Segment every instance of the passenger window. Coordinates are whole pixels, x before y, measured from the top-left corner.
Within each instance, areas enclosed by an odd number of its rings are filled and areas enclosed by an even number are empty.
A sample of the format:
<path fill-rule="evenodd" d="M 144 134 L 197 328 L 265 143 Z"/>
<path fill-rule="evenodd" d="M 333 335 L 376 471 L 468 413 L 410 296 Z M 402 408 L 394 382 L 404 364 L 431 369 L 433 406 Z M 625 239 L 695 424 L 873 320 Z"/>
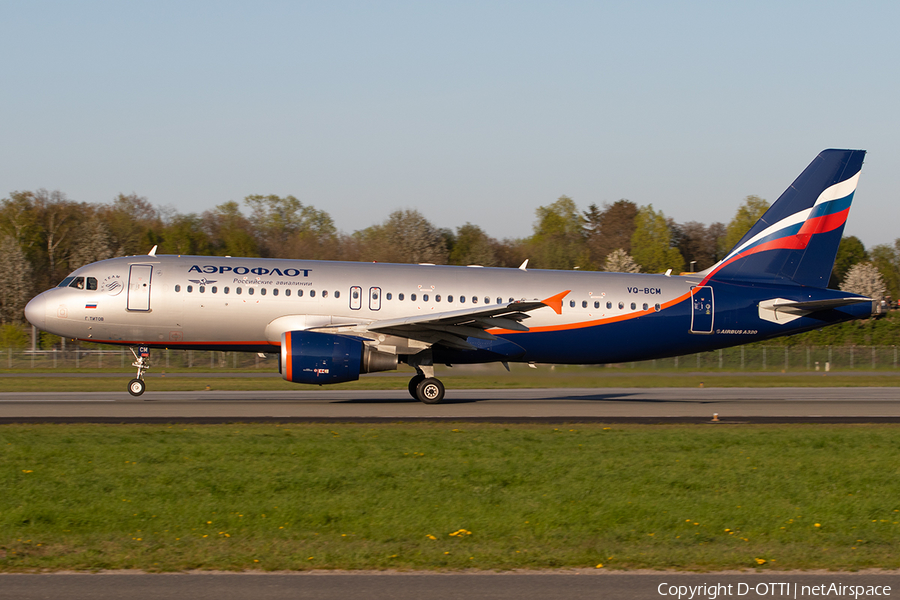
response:
<path fill-rule="evenodd" d="M 225 294 L 229 294 L 230 288 L 226 286 L 226 287 L 223 288 L 223 293 Z"/>
<path fill-rule="evenodd" d="M 323 298 L 326 298 L 328 296 L 328 292 L 327 290 L 323 290 L 322 295 Z"/>
<path fill-rule="evenodd" d="M 448 303 L 452 303 L 453 301 L 453 295 L 448 295 L 447 299 Z"/>
<path fill-rule="evenodd" d="M 358 289 L 356 288 L 354 288 L 352 292 L 352 299 L 359 299 L 360 293 Z"/>
<path fill-rule="evenodd" d="M 472 302 L 473 304 L 477 304 L 478 300 L 479 299 L 475 296 L 472 297 Z"/>
<path fill-rule="evenodd" d="M 632 302 L 631 305 L 630 304 L 632 310 L 635 310 L 636 308 L 636 303 Z"/>
<path fill-rule="evenodd" d="M 427 294 L 423 294 L 423 302 L 428 302 L 429 300 L 429 295 Z"/>
<path fill-rule="evenodd" d="M 595 309 L 599 309 L 600 305 L 600 303 L 599 301 L 595 301 L 594 303 L 594 307 Z"/>
<path fill-rule="evenodd" d="M 649 307 L 647 303 L 644 303 L 643 306 L 643 310 L 647 311 Z"/>
<path fill-rule="evenodd" d="M 188 285 L 186 289 L 186 290 L 188 293 L 192 293 L 193 289 L 193 286 L 189 285 Z"/>
<path fill-rule="evenodd" d="M 496 300 L 497 300 L 496 304 L 502 304 L 502 298 L 498 297 Z"/>
<path fill-rule="evenodd" d="M 176 284 L 174 288 L 175 293 L 176 292 L 180 292 L 181 290 L 181 286 Z"/>
<path fill-rule="evenodd" d="M 404 299 L 404 295 L 403 293 L 399 293 L 398 295 L 398 299 L 399 301 L 403 301 Z"/>
<path fill-rule="evenodd" d="M 254 295 L 255 293 L 255 288 L 250 287 L 249 289 L 248 287 L 248 295 Z"/>
<path fill-rule="evenodd" d="M 386 297 L 387 300 L 392 300 L 392 294 L 391 292 L 387 292 L 385 297 Z"/>
<path fill-rule="evenodd" d="M 204 293 L 205 291 L 205 286 L 199 286 L 199 291 L 200 293 Z"/>
<path fill-rule="evenodd" d="M 335 291 L 334 293 L 334 297 L 337 299 L 340 298 L 340 291 Z"/>
<path fill-rule="evenodd" d="M 211 292 L 214 294 L 216 294 L 218 290 L 219 289 L 215 286 L 212 286 L 211 288 Z"/>
<path fill-rule="evenodd" d="M 465 303 L 466 298 L 464 297 L 466 296 L 461 295 L 459 299 L 460 303 Z"/>
<path fill-rule="evenodd" d="M 278 296 L 279 292 L 278 288 L 273 288 L 272 296 Z"/>
<path fill-rule="evenodd" d="M 486 296 L 484 299 L 484 304 L 486 305 L 490 304 L 490 298 Z"/>
<path fill-rule="evenodd" d="M 660 311 L 661 309 L 661 307 L 659 303 L 656 303 L 654 307 L 656 311 Z"/>
<path fill-rule="evenodd" d="M 87 280 L 87 290 L 97 290 L 97 279 L 94 277 L 88 277 Z"/>
<path fill-rule="evenodd" d="M 623 310 L 625 306 L 624 302 L 619 302 L 618 305 L 618 309 Z"/>
<path fill-rule="evenodd" d="M 441 302 L 441 295 L 436 295 L 435 297 L 435 301 L 437 302 Z"/>
<path fill-rule="evenodd" d="M 237 295 L 241 295 L 242 293 L 242 289 L 241 287 L 237 287 L 236 290 L 235 289 Z"/>
<path fill-rule="evenodd" d="M 411 294 L 410 296 L 410 300 L 414 302 L 415 300 L 416 302 L 416 294 Z"/>
<path fill-rule="evenodd" d="M 301 297 L 305 294 L 304 293 L 303 289 L 299 289 L 297 292 L 297 296 L 300 297 Z"/>
<path fill-rule="evenodd" d="M 286 288 L 284 292 L 284 294 L 287 298 L 288 297 L 291 295 L 291 290 L 290 288 Z"/>
<path fill-rule="evenodd" d="M 576 303 L 574 302 L 576 301 L 572 300 L 570 302 L 570 307 L 574 308 Z"/>
<path fill-rule="evenodd" d="M 84 277 L 75 277 L 69 286 L 78 289 L 84 289 Z"/>
<path fill-rule="evenodd" d="M 612 309 L 612 302 L 609 302 L 609 300 L 606 304 L 606 308 L 608 309 Z"/>
<path fill-rule="evenodd" d="M 266 295 L 267 291 L 266 292 L 266 288 L 261 288 L 260 290 L 260 294 L 262 295 Z"/>
<path fill-rule="evenodd" d="M 310 290 L 309 294 L 311 298 L 312 297 L 315 297 L 316 293 L 315 290 Z"/>

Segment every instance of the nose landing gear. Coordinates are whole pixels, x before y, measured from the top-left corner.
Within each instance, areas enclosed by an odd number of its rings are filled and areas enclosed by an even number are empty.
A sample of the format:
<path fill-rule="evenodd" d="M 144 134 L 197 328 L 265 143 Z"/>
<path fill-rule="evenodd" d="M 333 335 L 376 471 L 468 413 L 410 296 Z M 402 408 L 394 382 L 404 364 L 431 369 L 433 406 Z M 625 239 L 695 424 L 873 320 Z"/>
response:
<path fill-rule="evenodd" d="M 137 352 L 132 348 L 131 349 L 136 361 L 131 365 L 137 368 L 137 376 L 128 383 L 128 392 L 133 396 L 139 396 L 143 394 L 146 388 L 146 385 L 143 379 L 144 372 L 150 368 L 149 353 L 149 347 L 140 346 Z"/>

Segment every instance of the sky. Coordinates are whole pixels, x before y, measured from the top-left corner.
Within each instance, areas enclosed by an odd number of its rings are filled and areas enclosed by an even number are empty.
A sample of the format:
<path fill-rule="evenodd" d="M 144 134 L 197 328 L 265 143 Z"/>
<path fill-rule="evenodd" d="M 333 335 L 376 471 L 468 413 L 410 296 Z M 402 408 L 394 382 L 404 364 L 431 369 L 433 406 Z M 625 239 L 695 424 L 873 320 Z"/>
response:
<path fill-rule="evenodd" d="M 773 201 L 824 148 L 860 148 L 869 151 L 844 235 L 857 235 L 867 247 L 900 239 L 897 203 L 900 187 L 900 121 L 897 116 L 900 2 L 638 2 L 511 2 L 177 1 L 0 1 L 0 198 L 22 190 L 61 190 L 72 200 L 107 204 L 120 193 L 141 195 L 157 206 L 195 214 L 252 194 L 291 195 L 329 214 L 346 234 L 379 223 L 397 209 L 417 209 L 437 227 L 456 228 L 470 221 L 498 239 L 530 236 L 538 209 L 567 194 L 581 209 L 625 198 L 659 210 L 676 221 L 729 222 L 747 194 Z"/>

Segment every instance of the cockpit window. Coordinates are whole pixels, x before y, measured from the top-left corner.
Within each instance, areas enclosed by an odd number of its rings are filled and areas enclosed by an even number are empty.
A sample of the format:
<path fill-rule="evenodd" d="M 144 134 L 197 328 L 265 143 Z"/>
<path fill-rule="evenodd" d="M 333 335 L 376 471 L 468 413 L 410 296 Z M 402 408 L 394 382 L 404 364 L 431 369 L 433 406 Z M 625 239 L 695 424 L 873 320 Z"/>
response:
<path fill-rule="evenodd" d="M 71 287 L 79 289 L 84 289 L 85 282 L 83 277 L 75 277 L 71 282 L 68 287 Z"/>
<path fill-rule="evenodd" d="M 97 290 L 98 283 L 96 278 L 94 277 L 87 277 L 86 280 L 86 289 L 89 290 Z"/>
<path fill-rule="evenodd" d="M 73 276 L 69 276 L 64 279 L 57 287 L 63 288 L 69 286 L 71 282 L 75 279 Z"/>

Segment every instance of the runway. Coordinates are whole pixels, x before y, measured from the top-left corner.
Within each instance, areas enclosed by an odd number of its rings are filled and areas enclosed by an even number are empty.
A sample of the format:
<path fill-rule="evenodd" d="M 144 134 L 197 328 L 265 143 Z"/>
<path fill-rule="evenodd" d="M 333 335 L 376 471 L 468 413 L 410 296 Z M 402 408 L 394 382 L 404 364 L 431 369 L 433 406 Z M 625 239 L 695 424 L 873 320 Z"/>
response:
<path fill-rule="evenodd" d="M 450 390 L 443 405 L 426 405 L 411 399 L 405 391 L 353 391 L 347 390 L 243 391 L 149 392 L 136 399 L 124 392 L 0 393 L 0 423 L 21 422 L 297 422 L 309 421 L 336 422 L 419 421 L 562 422 L 709 422 L 716 413 L 720 422 L 900 422 L 900 388 L 892 387 L 856 388 L 569 388 L 506 390 Z"/>

